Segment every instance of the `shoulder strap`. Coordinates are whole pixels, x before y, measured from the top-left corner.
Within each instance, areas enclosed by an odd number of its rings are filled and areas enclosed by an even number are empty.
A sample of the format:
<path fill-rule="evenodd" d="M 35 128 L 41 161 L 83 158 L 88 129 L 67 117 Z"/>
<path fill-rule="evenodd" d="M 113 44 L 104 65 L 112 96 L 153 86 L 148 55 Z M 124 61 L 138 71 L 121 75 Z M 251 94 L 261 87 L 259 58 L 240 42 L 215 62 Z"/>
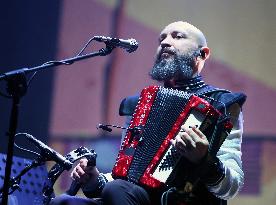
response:
<path fill-rule="evenodd" d="M 130 96 L 126 98 L 124 98 L 121 102 L 119 110 L 119 115 L 124 116 L 130 116 L 134 113 L 136 106 L 138 103 L 139 99 L 139 95 L 133 95 L 135 96 Z"/>
<path fill-rule="evenodd" d="M 232 105 L 232 104 L 237 103 L 242 107 L 246 99 L 246 95 L 244 93 L 238 92 L 232 92 L 228 90 L 218 88 L 208 85 L 202 89 L 198 90 L 195 94 L 198 96 L 203 98 L 210 102 L 211 104 L 219 110 L 221 110 L 227 108 Z"/>

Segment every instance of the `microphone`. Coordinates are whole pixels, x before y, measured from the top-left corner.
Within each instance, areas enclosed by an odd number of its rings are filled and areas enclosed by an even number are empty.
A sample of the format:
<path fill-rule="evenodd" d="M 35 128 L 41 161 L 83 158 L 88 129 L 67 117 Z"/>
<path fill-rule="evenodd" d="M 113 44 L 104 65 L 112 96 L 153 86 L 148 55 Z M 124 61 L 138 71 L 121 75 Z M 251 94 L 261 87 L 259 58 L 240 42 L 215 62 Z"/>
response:
<path fill-rule="evenodd" d="M 107 125 L 99 124 L 97 127 L 98 130 L 99 128 L 104 130 L 105 131 L 112 132 L 112 130 L 109 126 L 108 128 L 109 125 Z"/>
<path fill-rule="evenodd" d="M 108 37 L 102 36 L 94 36 L 93 39 L 99 42 L 103 42 L 107 44 L 115 47 L 119 47 L 124 49 L 128 52 L 130 53 L 135 51 L 138 47 L 138 42 L 134 39 L 132 38 L 127 40 L 115 38 Z"/>
<path fill-rule="evenodd" d="M 27 139 L 31 142 L 37 147 L 41 150 L 42 155 L 46 155 L 47 159 L 50 159 L 58 163 L 59 164 L 63 165 L 67 170 L 71 169 L 73 163 L 72 163 L 60 154 L 45 144 L 39 140 L 35 138 L 31 135 L 30 134 L 26 134 Z"/>

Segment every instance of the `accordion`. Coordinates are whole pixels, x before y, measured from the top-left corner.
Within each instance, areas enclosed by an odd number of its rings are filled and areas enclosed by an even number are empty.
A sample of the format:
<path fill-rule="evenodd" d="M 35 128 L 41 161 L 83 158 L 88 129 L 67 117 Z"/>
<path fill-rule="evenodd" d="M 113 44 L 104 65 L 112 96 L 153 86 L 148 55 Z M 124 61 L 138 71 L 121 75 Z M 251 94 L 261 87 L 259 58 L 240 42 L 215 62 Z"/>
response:
<path fill-rule="evenodd" d="M 214 130 L 221 113 L 206 101 L 199 97 L 183 91 L 157 86 L 150 86 L 142 90 L 139 100 L 124 138 L 115 164 L 112 170 L 112 177 L 124 179 L 147 188 L 161 188 L 167 184 L 181 157 L 169 141 L 175 138 L 179 131 L 182 125 L 187 127 L 196 126 L 206 135 L 209 141 L 217 141 L 212 138 Z"/>

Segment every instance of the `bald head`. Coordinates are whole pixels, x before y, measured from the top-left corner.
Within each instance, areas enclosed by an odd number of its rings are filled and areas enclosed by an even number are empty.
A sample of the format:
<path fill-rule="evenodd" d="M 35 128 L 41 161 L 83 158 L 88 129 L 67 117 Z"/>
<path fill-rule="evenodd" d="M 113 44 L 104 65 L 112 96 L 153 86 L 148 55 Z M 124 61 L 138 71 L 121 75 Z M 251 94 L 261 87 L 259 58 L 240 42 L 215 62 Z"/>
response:
<path fill-rule="evenodd" d="M 183 32 L 185 33 L 186 37 L 192 39 L 190 40 L 194 40 L 194 43 L 196 43 L 198 47 L 203 47 L 207 46 L 207 42 L 205 37 L 201 30 L 198 29 L 198 28 L 187 22 L 181 21 L 176 21 L 178 22 L 174 22 L 165 27 L 161 34 L 168 31 L 174 31 L 172 30 Z"/>

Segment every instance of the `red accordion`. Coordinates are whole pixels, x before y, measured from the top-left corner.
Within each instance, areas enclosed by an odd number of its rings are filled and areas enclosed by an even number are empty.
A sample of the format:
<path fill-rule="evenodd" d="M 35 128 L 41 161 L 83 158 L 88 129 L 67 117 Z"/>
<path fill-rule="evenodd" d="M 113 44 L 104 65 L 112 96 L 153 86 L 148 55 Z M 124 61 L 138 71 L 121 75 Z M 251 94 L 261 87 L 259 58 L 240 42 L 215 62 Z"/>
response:
<path fill-rule="evenodd" d="M 191 126 L 198 126 L 201 131 L 208 137 L 212 132 L 221 114 L 205 100 L 201 98 L 183 91 L 157 86 L 151 86 L 142 90 L 137 106 L 123 141 L 115 164 L 112 171 L 113 178 L 121 178 L 148 188 L 157 188 L 162 187 L 167 184 L 172 172 L 180 160 L 181 156 L 176 152 L 175 148 L 171 145 L 170 140 L 175 138 L 183 124 L 188 127 Z"/>

